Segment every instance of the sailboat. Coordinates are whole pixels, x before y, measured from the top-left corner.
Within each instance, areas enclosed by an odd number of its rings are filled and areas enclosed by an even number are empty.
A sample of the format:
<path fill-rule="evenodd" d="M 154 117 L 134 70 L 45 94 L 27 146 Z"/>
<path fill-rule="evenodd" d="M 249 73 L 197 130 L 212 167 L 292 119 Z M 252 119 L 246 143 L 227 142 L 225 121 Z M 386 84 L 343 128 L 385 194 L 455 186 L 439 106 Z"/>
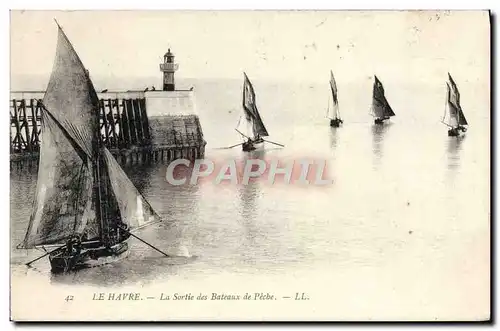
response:
<path fill-rule="evenodd" d="M 240 133 L 246 140 L 242 144 L 242 150 L 245 151 L 262 150 L 264 147 L 264 141 L 263 137 L 269 136 L 268 132 L 262 120 L 257 107 L 255 93 L 252 85 L 246 73 L 244 73 L 243 96 L 242 104 L 243 114 L 240 118 L 237 125 L 236 131 Z"/>
<path fill-rule="evenodd" d="M 32 212 L 24 239 L 17 248 L 26 249 L 43 248 L 49 258 L 52 273 L 66 272 L 96 266 L 116 261 L 128 255 L 128 240 L 132 231 L 162 220 L 130 180 L 109 151 L 103 144 L 99 130 L 99 101 L 88 72 L 61 27 L 58 23 L 58 36 L 55 59 L 50 79 L 42 102 L 41 121 L 41 143 L 38 176 Z M 57 247 L 48 253 L 46 248 Z"/>
<path fill-rule="evenodd" d="M 374 76 L 375 79 L 373 87 L 373 91 L 371 111 L 371 115 L 375 117 L 374 124 L 383 124 L 384 120 L 386 120 L 395 115 L 385 96 L 384 88 L 377 76 Z"/>
<path fill-rule="evenodd" d="M 447 91 L 445 107 L 445 112 L 442 119 L 442 123 L 443 123 L 449 127 L 448 136 L 458 136 L 467 131 L 468 122 L 467 122 L 460 104 L 460 94 L 458 88 L 456 84 L 449 73 L 448 74 Z"/>
<path fill-rule="evenodd" d="M 329 106 L 328 109 L 328 114 L 327 115 L 330 119 L 330 126 L 335 127 L 339 127 L 343 122 L 343 121 L 340 116 L 338 101 L 337 88 L 333 73 L 334 72 L 330 71 L 331 76 L 330 81 L 330 86 L 332 94 L 332 107 L 331 111 Z"/>

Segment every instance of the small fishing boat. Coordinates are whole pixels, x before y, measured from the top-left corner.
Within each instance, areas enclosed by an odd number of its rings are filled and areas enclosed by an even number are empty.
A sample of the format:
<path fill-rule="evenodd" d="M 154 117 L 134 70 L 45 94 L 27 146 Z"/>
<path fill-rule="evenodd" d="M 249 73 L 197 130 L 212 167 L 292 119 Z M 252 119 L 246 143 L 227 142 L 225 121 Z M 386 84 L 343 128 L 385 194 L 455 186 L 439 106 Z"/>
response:
<path fill-rule="evenodd" d="M 133 184 L 107 148 L 103 145 L 99 128 L 99 101 L 88 72 L 59 24 L 56 54 L 53 69 L 42 103 L 41 120 L 41 140 L 38 177 L 32 212 L 24 239 L 17 247 L 21 249 L 43 249 L 46 254 L 32 261 L 27 265 L 48 255 L 52 273 L 59 273 L 97 266 L 117 261 L 127 256 L 129 251 L 128 240 L 132 231 L 162 220 Z M 50 251 L 46 249 L 56 247 Z"/>
<path fill-rule="evenodd" d="M 384 88 L 377 76 L 374 76 L 375 79 L 373 87 L 373 92 L 371 110 L 370 115 L 375 116 L 374 124 L 383 124 L 385 120 L 387 120 L 391 117 L 395 115 L 385 96 Z"/>
<path fill-rule="evenodd" d="M 257 150 L 263 150 L 265 142 L 263 138 L 269 136 L 268 132 L 262 120 L 257 107 L 255 93 L 252 85 L 245 72 L 244 74 L 243 95 L 242 109 L 243 107 L 243 114 L 240 118 L 237 125 L 236 131 L 240 133 L 245 140 L 242 144 L 242 150 L 247 152 Z"/>
<path fill-rule="evenodd" d="M 330 120 L 330 126 L 335 127 L 340 127 L 340 126 L 343 122 L 343 121 L 340 116 L 339 106 L 338 103 L 338 99 L 337 88 L 333 73 L 334 72 L 330 71 L 331 76 L 330 81 L 330 85 L 332 96 L 332 107 L 330 110 L 330 104 L 328 105 L 327 116 Z"/>
<path fill-rule="evenodd" d="M 448 72 L 448 82 L 446 82 L 447 90 L 445 106 L 445 111 L 441 122 L 449 127 L 448 136 L 459 136 L 463 134 L 467 131 L 468 123 L 465 117 L 462 109 L 460 103 L 460 94 L 458 88 L 456 84 Z"/>

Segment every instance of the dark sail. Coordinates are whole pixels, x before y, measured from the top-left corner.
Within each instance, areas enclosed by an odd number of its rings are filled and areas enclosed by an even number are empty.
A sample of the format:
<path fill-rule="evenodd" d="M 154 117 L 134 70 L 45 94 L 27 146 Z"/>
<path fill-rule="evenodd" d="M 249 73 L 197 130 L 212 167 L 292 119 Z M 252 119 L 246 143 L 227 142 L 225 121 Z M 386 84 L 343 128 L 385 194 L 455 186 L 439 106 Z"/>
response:
<path fill-rule="evenodd" d="M 331 71 L 330 83 L 330 87 L 332 95 L 332 98 L 333 104 L 331 112 L 329 110 L 330 118 L 333 119 L 338 119 L 340 118 L 340 114 L 338 102 L 338 98 L 336 82 L 334 78 L 333 72 Z"/>
<path fill-rule="evenodd" d="M 333 72 L 331 70 L 330 86 L 332 91 L 332 95 L 333 101 L 335 105 L 338 105 L 337 89 L 336 82 L 334 78 Z"/>
<path fill-rule="evenodd" d="M 372 113 L 375 117 L 380 118 L 390 117 L 395 115 L 385 96 L 384 88 L 382 84 L 379 79 L 375 75 L 375 79 L 373 87 L 372 108 Z"/>
<path fill-rule="evenodd" d="M 89 236 L 99 236 L 98 224 L 96 217 L 93 186 L 94 178 L 92 162 L 97 152 L 98 143 L 96 134 L 98 127 L 98 100 L 95 91 L 79 58 L 61 29 L 59 28 L 56 54 L 53 69 L 43 101 L 45 107 L 42 111 L 40 156 L 37 185 L 32 213 L 23 245 L 25 248 L 62 242 L 70 236 L 76 234 L 82 234 L 86 228 Z"/>
<path fill-rule="evenodd" d="M 26 235 L 20 247 L 29 248 L 40 245 L 62 244 L 70 237 L 76 235 L 85 240 L 99 240 L 104 244 L 114 244 L 124 238 L 119 235 L 119 227 L 126 225 L 132 230 L 161 219 L 137 190 L 110 153 L 102 144 L 100 139 L 98 98 L 87 72 L 61 28 L 59 28 L 56 56 L 53 70 L 43 102 L 41 130 L 41 141 L 38 179 L 33 208 Z"/>
<path fill-rule="evenodd" d="M 460 94 L 458 88 L 456 84 L 448 72 L 449 83 L 447 83 L 448 89 L 448 94 L 447 94 L 449 110 L 456 118 L 455 121 L 460 125 L 469 125 L 465 117 L 460 104 Z M 456 125 L 451 126 L 457 126 Z"/>
<path fill-rule="evenodd" d="M 243 108 L 245 116 L 246 121 L 250 123 L 251 125 L 254 137 L 258 135 L 262 137 L 270 136 L 269 135 L 264 125 L 258 110 L 256 103 L 256 99 L 254 90 L 252 85 L 245 72 L 244 74 L 243 97 Z"/>

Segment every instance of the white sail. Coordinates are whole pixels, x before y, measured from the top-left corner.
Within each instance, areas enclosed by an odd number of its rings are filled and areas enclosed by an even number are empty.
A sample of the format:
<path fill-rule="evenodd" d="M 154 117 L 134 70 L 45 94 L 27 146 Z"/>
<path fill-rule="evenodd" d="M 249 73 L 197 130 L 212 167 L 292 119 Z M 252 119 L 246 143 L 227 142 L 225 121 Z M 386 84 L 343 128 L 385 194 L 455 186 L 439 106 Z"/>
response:
<path fill-rule="evenodd" d="M 442 121 L 445 125 L 452 127 L 457 127 L 458 125 L 458 112 L 456 108 L 451 101 L 451 89 L 449 84 L 447 81 L 446 86 L 447 90 L 445 106 L 445 111 L 443 116 Z"/>
<path fill-rule="evenodd" d="M 243 114 L 239 119 L 236 128 L 237 131 L 246 137 L 254 138 L 255 136 L 253 131 L 252 122 L 246 119 L 246 118 Z"/>
<path fill-rule="evenodd" d="M 122 221 L 128 225 L 131 230 L 137 229 L 161 220 L 160 216 L 155 211 L 130 180 L 123 170 L 112 155 L 107 148 L 104 148 L 104 157 L 111 184 L 112 189 L 117 202 Z"/>
<path fill-rule="evenodd" d="M 340 113 L 340 111 L 338 103 L 333 102 L 331 95 L 329 95 L 327 111 L 327 117 L 330 119 L 339 119 L 341 118 Z"/>

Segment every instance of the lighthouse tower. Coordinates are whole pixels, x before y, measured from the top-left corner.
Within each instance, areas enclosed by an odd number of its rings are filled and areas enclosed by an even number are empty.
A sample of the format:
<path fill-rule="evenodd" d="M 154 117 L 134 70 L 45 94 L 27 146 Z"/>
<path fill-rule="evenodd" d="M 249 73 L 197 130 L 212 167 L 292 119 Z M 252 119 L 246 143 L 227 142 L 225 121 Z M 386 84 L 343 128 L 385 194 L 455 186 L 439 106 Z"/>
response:
<path fill-rule="evenodd" d="M 160 69 L 163 73 L 163 91 L 175 91 L 175 82 L 174 75 L 178 68 L 178 64 L 174 63 L 174 56 L 171 52 L 170 47 L 167 52 L 164 56 L 164 62 L 160 64 Z"/>
<path fill-rule="evenodd" d="M 161 159 L 165 158 L 170 161 L 174 159 L 183 158 L 192 159 L 203 158 L 205 149 L 206 142 L 204 139 L 201 124 L 196 109 L 196 105 L 193 86 L 189 89 L 176 88 L 175 84 L 174 75 L 178 69 L 178 65 L 174 61 L 174 56 L 169 48 L 159 66 L 160 70 L 163 74 L 163 86 L 162 90 L 149 90 L 142 92 L 144 96 L 148 123 L 147 130 L 151 147 L 155 151 L 161 151 Z"/>

